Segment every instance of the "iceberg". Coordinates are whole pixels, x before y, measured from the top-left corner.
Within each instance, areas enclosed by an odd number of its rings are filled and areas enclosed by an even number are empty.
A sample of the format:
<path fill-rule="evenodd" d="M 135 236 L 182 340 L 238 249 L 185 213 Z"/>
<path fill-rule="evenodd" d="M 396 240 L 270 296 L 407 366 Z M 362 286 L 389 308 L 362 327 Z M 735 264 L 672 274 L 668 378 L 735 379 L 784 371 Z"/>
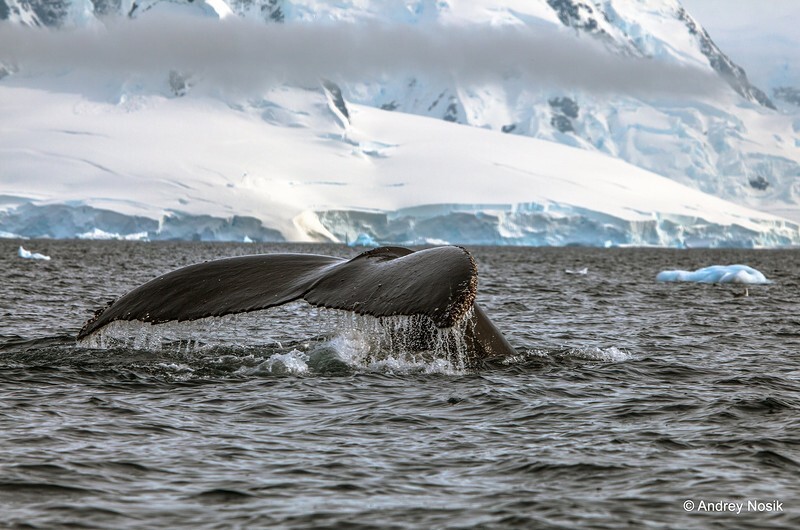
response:
<path fill-rule="evenodd" d="M 18 250 L 18 255 L 20 258 L 27 259 L 50 261 L 50 256 L 44 255 L 40 253 L 33 253 L 27 250 L 20 246 Z"/>
<path fill-rule="evenodd" d="M 574 275 L 584 275 L 588 274 L 588 267 L 582 267 L 584 268 L 576 269 L 565 269 L 565 273 L 567 274 Z"/>
<path fill-rule="evenodd" d="M 681 282 L 714 283 L 755 284 L 765 284 L 772 283 L 759 271 L 746 265 L 715 265 L 702 268 L 694 271 L 674 270 L 667 270 L 657 273 L 656 280 L 660 282 Z"/>

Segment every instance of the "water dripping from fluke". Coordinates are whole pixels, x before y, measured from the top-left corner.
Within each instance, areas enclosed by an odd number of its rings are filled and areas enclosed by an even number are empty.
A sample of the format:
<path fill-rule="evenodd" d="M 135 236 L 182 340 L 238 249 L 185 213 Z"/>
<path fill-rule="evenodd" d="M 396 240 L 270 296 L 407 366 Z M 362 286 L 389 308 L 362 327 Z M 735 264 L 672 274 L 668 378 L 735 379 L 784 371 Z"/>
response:
<path fill-rule="evenodd" d="M 417 373 L 462 374 L 473 366 L 470 359 L 469 340 L 474 320 L 469 315 L 450 328 L 437 328 L 426 315 L 377 317 L 338 310 L 309 307 L 302 315 L 287 315 L 280 309 L 220 317 L 211 317 L 194 321 L 153 324 L 135 321 L 116 321 L 78 342 L 84 348 L 158 352 L 162 354 L 164 369 L 172 373 L 189 372 L 193 362 L 201 361 L 221 365 L 240 364 L 232 373 L 245 376 L 280 375 L 304 375 L 310 373 L 350 373 L 356 369 L 398 374 Z M 297 334 L 303 329 L 314 329 L 316 336 L 300 340 L 296 337 L 271 335 L 263 324 L 276 320 Z"/>

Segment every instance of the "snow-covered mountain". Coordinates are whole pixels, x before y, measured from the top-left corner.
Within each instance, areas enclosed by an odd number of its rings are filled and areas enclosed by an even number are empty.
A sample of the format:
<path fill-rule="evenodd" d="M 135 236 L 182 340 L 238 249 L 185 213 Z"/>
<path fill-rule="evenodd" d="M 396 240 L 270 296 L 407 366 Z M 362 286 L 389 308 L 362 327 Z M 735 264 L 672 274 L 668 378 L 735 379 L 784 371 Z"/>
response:
<path fill-rule="evenodd" d="M 537 244 L 780 245 L 799 244 L 800 114 L 780 109 L 720 49 L 677 0 L 476 0 L 472 2 L 359 0 L 332 3 L 307 0 L 0 0 L 0 37 L 19 26 L 47 26 L 63 33 L 113 34 L 128 25 L 165 16 L 218 20 L 244 19 L 264 27 L 323 28 L 337 25 L 411 27 L 423 35 L 459 28 L 513 28 L 562 35 L 587 44 L 584 57 L 555 48 L 572 45 L 560 37 L 538 51 L 539 60 L 572 60 L 551 67 L 563 77 L 539 83 L 532 73 L 512 70 L 492 78 L 465 75 L 463 54 L 433 54 L 418 71 L 411 67 L 357 77 L 352 70 L 332 68 L 320 82 L 277 83 L 244 92 L 213 84 L 202 72 L 166 68 L 146 71 L 86 70 L 86 61 L 31 66 L 28 48 L 0 57 L 7 74 L 0 78 L 0 233 L 33 237 L 103 237 L 111 232 L 131 237 L 278 240 L 352 240 L 361 232 L 381 241 Z M 608 55 L 662 66 L 648 83 L 636 78 L 614 80 L 618 89 L 599 89 L 582 80 L 570 86 L 571 70 L 591 67 L 598 46 Z M 723 79 L 728 89 L 708 93 L 675 85 L 683 68 Z M 493 62 L 471 48 L 474 64 Z M 262 53 L 292 55 L 291 49 L 267 50 Z"/>

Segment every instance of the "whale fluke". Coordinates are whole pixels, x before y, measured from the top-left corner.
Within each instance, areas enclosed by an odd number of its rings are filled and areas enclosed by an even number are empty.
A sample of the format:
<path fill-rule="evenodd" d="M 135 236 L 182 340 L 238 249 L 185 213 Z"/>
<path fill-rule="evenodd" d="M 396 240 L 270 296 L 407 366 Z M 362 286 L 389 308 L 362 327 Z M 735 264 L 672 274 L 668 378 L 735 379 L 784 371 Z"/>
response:
<path fill-rule="evenodd" d="M 378 317 L 422 315 L 428 317 L 435 327 L 450 328 L 462 322 L 468 315 L 472 320 L 467 327 L 468 345 L 476 357 L 511 354 L 515 351 L 475 303 L 478 281 L 476 264 L 467 250 L 457 246 L 445 246 L 416 251 L 400 247 L 381 247 L 367 251 L 351 259 L 309 254 L 268 254 L 227 258 L 191 265 L 162 275 L 134 289 L 101 310 L 83 326 L 76 338 L 82 339 L 115 321 L 138 321 L 155 324 L 191 320 L 266 309 L 301 299 L 312 305 Z"/>

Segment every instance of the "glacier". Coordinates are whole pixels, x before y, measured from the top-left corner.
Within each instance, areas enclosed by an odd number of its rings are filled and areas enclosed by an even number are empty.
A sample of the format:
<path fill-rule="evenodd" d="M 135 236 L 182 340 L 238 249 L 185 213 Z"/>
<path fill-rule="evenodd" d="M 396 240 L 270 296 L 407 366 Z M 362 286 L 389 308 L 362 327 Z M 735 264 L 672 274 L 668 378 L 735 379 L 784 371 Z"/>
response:
<path fill-rule="evenodd" d="M 618 55 L 702 70 L 726 81 L 728 90 L 705 95 L 694 91 L 612 94 L 582 86 L 539 85 L 514 72 L 496 79 L 466 79 L 447 69 L 400 72 L 361 79 L 342 74 L 313 81 L 244 88 L 215 83 L 211 76 L 186 70 L 92 71 L 67 65 L 31 66 L 0 56 L 5 74 L 0 79 L 0 236 L 21 238 L 182 239 L 213 241 L 312 241 L 434 244 L 438 243 L 623 246 L 627 245 L 768 247 L 799 245 L 800 112 L 775 103 L 752 83 L 676 0 L 578 2 L 573 0 L 445 2 L 427 1 L 332 3 L 308 0 L 120 1 L 63 0 L 58 7 L 43 1 L 4 1 L 6 24 L 60 28 L 56 32 L 111 34 L 126 24 L 167 16 L 286 25 L 379 23 L 425 28 L 467 26 L 543 28 L 576 36 Z"/>

